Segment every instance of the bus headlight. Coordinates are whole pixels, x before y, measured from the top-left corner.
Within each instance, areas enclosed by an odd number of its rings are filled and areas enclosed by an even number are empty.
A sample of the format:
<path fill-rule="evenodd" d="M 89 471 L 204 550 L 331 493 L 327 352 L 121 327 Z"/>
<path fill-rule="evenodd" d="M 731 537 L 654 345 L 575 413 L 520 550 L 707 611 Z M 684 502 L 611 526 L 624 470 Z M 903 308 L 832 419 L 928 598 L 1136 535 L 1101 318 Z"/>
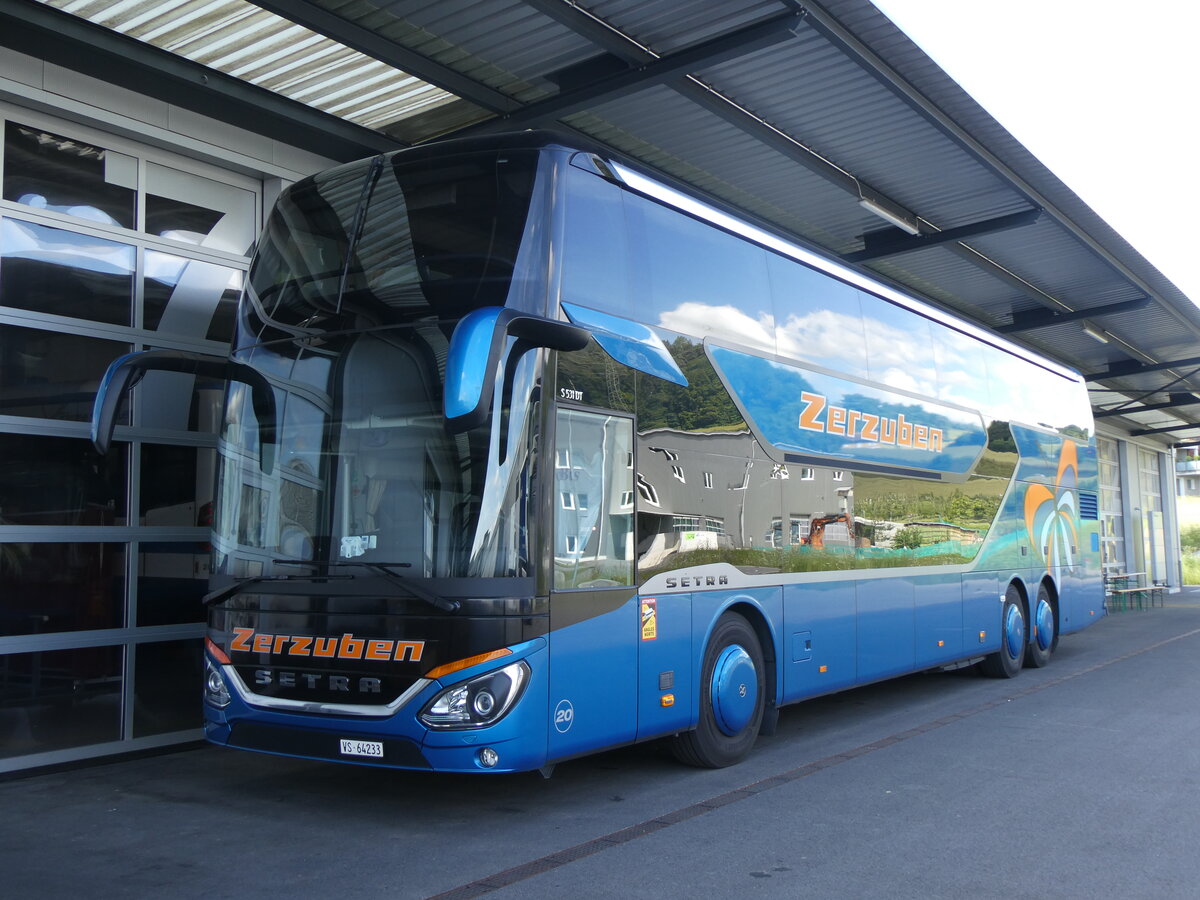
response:
<path fill-rule="evenodd" d="M 223 708 L 229 705 L 231 697 L 219 668 L 206 658 L 205 685 L 204 695 L 206 702 L 218 708 Z"/>
<path fill-rule="evenodd" d="M 529 678 L 529 667 L 522 660 L 490 673 L 454 685 L 442 691 L 424 708 L 419 717 L 422 722 L 431 728 L 477 728 L 493 724 L 501 719 L 516 702 Z"/>

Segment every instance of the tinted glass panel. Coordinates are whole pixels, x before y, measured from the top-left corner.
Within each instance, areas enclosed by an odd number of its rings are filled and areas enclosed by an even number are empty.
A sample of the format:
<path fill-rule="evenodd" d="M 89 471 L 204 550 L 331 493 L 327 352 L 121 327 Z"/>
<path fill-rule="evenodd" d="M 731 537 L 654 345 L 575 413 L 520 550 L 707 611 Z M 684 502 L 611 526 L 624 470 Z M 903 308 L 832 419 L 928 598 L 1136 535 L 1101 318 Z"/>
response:
<path fill-rule="evenodd" d="M 774 316 L 767 277 L 765 250 L 652 201 L 629 195 L 625 197 L 632 263 L 638 273 L 633 301 L 642 321 L 693 336 L 714 335 L 754 347 L 773 347 Z"/>
<path fill-rule="evenodd" d="M 794 261 L 768 253 L 768 267 L 775 308 L 777 350 L 771 350 L 785 357 L 848 373 L 861 374 L 867 369 L 860 304 L 860 292 L 852 287 Z"/>
<path fill-rule="evenodd" d="M 633 517 L 632 420 L 562 409 L 558 410 L 554 476 L 555 486 L 554 583 L 556 588 L 592 588 L 632 584 L 633 574 Z"/>
<path fill-rule="evenodd" d="M 871 379 L 887 386 L 928 396 L 937 395 L 937 373 L 931 346 L 931 324 L 929 320 L 904 308 L 865 293 L 861 297 L 863 321 L 868 358 L 868 372 Z"/>
<path fill-rule="evenodd" d="M 149 372 L 138 386 L 134 395 L 138 411 L 136 423 L 143 427 L 216 433 L 219 425 L 224 385 L 221 381 L 198 377 L 185 373 Z"/>
<path fill-rule="evenodd" d="M 634 411 L 634 370 L 615 361 L 593 341 L 583 351 L 557 354 L 559 399 L 570 399 L 583 404 L 630 412 Z"/>
<path fill-rule="evenodd" d="M 0 303 L 7 306 L 121 325 L 131 325 L 135 252 L 132 246 L 87 235 L 11 219 L 2 219 L 0 225 Z"/>
<path fill-rule="evenodd" d="M 7 325 L 0 329 L 0 414 L 81 421 L 89 420 L 97 386 L 109 363 L 116 357 L 129 352 L 129 344 L 75 335 Z M 122 425 L 129 420 L 123 408 L 117 420 Z"/>
<path fill-rule="evenodd" d="M 990 410 L 992 406 L 989 386 L 990 382 L 986 361 L 986 355 L 982 350 L 980 342 L 962 333 L 946 328 L 933 328 L 932 333 L 932 352 L 938 375 L 938 399 L 979 410 Z"/>
<path fill-rule="evenodd" d="M 409 321 L 430 316 L 450 321 L 481 305 L 504 305 L 514 280 L 522 277 L 517 261 L 538 158 L 533 154 L 508 152 L 469 155 L 405 167 L 402 153 L 377 169 L 367 162 L 344 166 L 297 183 L 278 201 L 259 244 L 250 275 L 250 293 L 274 319 L 289 324 L 319 324 L 328 329 Z M 360 205 L 366 202 L 360 234 L 354 229 Z M 531 271 L 523 276 L 540 280 L 544 272 Z M 544 298 L 544 285 L 533 294 Z"/>
<path fill-rule="evenodd" d="M 1009 484 L 1007 479 L 975 476 L 960 484 L 944 484 L 894 476 L 857 474 L 853 498 L 859 565 L 868 567 L 949 564 L 965 563 L 977 554 L 999 510 Z"/>
<path fill-rule="evenodd" d="M 664 344 L 687 379 L 688 385 L 684 387 L 662 379 L 638 373 L 637 380 L 638 429 L 640 433 L 661 428 L 683 431 L 746 431 L 746 425 L 708 358 L 700 341 L 665 331 L 659 332 Z"/>
<path fill-rule="evenodd" d="M 0 655 L 0 757 L 9 757 L 119 740 L 121 717 L 122 647 L 110 646 Z"/>
<path fill-rule="evenodd" d="M 637 472 L 637 545 L 639 576 L 643 579 L 661 571 L 719 562 L 761 571 L 763 566 L 781 569 L 782 555 L 791 541 L 788 521 L 784 517 L 785 506 L 810 516 L 825 501 L 824 479 L 820 486 L 801 479 L 799 470 L 765 460 L 759 447 L 748 433 L 685 433 L 664 431 L 639 434 Z"/>
<path fill-rule="evenodd" d="M 565 221 L 562 297 L 565 301 L 593 307 L 618 315 L 640 319 L 634 308 L 629 280 L 625 225 L 621 190 L 598 176 L 573 167 L 563 169 L 568 182 Z"/>
<path fill-rule="evenodd" d="M 255 198 L 253 193 L 197 175 L 153 163 L 147 163 L 146 213 L 145 232 L 166 238 L 238 254 L 248 254 L 255 232 Z"/>
<path fill-rule="evenodd" d="M 126 500 L 126 445 L 118 444 L 104 457 L 98 456 L 87 440 L 17 434 L 0 434 L 0 514 L 5 525 L 53 525 L 86 526 L 125 524 Z"/>
<path fill-rule="evenodd" d="M 231 342 L 237 302 L 242 286 L 242 273 L 234 269 L 148 250 L 145 254 L 144 302 L 143 322 L 146 328 L 197 338 Z"/>
<path fill-rule="evenodd" d="M 1054 430 L 1070 431 L 1079 436 L 1085 436 L 1090 430 L 1084 417 L 1088 416 L 1088 403 L 1085 385 L 1070 380 L 995 347 L 983 346 L 983 351 L 992 383 L 1005 387 L 995 392 L 994 399 L 997 418 Z"/>
<path fill-rule="evenodd" d="M 200 525 L 202 508 L 211 507 L 215 460 L 215 450 L 184 446 L 143 444 L 140 489 L 140 524 L 150 526 L 194 527 Z"/>
<path fill-rule="evenodd" d="M 132 157 L 39 129 L 9 122 L 5 128 L 4 198 L 21 204 L 76 216 L 93 221 L 128 228 L 134 227 L 136 175 L 136 160 Z"/>
<path fill-rule="evenodd" d="M 0 634 L 7 635 L 47 633 L 121 627 L 125 588 L 125 545 L 90 543 L 6 543 L 0 545 Z"/>
<path fill-rule="evenodd" d="M 138 644 L 135 649 L 135 667 L 133 729 L 134 737 L 200 728 L 202 724 L 202 641 L 198 639 Z"/>
<path fill-rule="evenodd" d="M 210 560 L 210 546 L 206 541 L 189 543 L 141 542 L 138 561 L 136 625 L 143 626 L 181 624 L 204 622 L 205 612 L 200 600 L 206 592 Z"/>

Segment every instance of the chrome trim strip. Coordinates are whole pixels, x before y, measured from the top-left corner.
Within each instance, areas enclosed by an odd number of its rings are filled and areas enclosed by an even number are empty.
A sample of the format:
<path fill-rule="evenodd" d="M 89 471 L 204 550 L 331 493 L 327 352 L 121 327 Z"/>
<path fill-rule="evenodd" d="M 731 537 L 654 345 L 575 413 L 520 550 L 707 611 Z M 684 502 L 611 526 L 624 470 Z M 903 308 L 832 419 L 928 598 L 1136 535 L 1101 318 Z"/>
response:
<path fill-rule="evenodd" d="M 307 701 L 262 696 L 250 691 L 232 665 L 222 665 L 221 669 L 226 681 L 246 704 L 261 709 L 274 709 L 283 711 L 364 717 L 387 717 L 395 714 L 430 684 L 432 680 L 424 678 L 419 679 L 394 700 L 384 705 L 350 704 Z"/>

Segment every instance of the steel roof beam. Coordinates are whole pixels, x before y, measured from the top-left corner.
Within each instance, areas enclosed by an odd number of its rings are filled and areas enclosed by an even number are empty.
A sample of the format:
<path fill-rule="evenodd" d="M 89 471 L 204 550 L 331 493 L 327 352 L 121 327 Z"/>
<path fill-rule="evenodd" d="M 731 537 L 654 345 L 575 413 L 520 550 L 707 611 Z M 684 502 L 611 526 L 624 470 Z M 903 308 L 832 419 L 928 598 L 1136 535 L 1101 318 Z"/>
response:
<path fill-rule="evenodd" d="M 1164 427 L 1149 429 L 1136 429 L 1129 432 L 1130 436 L 1142 436 L 1160 434 L 1200 427 L 1200 423 L 1186 423 L 1175 426 Z"/>
<path fill-rule="evenodd" d="M 1172 361 L 1148 364 L 1132 360 L 1119 361 L 1110 363 L 1106 370 L 1089 374 L 1084 377 L 1090 381 L 1096 381 L 1151 373 L 1178 368 L 1195 367 L 1200 367 L 1200 357 L 1192 357 Z"/>
<path fill-rule="evenodd" d="M 405 146 L 396 140 L 125 35 L 32 0 L 8 0 L 0 5 L 0 45 L 221 121 L 338 160 L 348 160 Z"/>
<path fill-rule="evenodd" d="M 861 263 L 921 250 L 931 247 L 1035 224 L 1042 214 L 1042 210 L 1036 208 L 935 232 L 910 235 L 897 228 L 888 228 L 863 235 L 864 246 L 863 250 L 841 255 L 844 262 Z"/>
<path fill-rule="evenodd" d="M 795 37 L 795 29 L 802 17 L 794 13 L 785 13 L 683 49 L 595 82 L 585 87 L 559 94 L 482 124 L 464 129 L 462 133 L 519 129 L 544 125 L 577 112 L 628 96 L 649 86 L 665 83 L 676 77 L 774 46 Z"/>
<path fill-rule="evenodd" d="M 255 5 L 336 41 L 388 65 L 392 66 L 496 114 L 506 113 L 521 108 L 518 101 L 426 56 L 417 53 L 358 24 L 328 11 L 307 0 L 251 0 Z"/>
<path fill-rule="evenodd" d="M 1038 329 L 1059 324 L 1143 309 L 1151 303 L 1151 298 L 1144 297 L 1073 311 L 1064 311 L 1048 309 L 1013 311 L 1011 323 L 993 328 L 999 333 L 1007 334 Z"/>
<path fill-rule="evenodd" d="M 524 0 L 524 4 L 559 23 L 609 53 L 622 59 L 633 66 L 653 61 L 656 57 L 619 31 L 576 5 L 565 3 L 561 0 Z"/>
<path fill-rule="evenodd" d="M 668 82 L 676 92 L 805 168 L 856 197 L 867 195 L 899 208 L 905 208 L 823 157 L 797 140 L 776 129 L 717 92 L 685 76 L 678 76 Z M 526 4 L 590 40 L 603 50 L 621 58 L 633 65 L 644 66 L 653 64 L 659 57 L 580 7 L 557 0 L 525 0 Z M 796 9 L 796 14 L 803 19 L 808 12 Z"/>
<path fill-rule="evenodd" d="M 1136 406 L 1130 406 L 1111 409 L 1093 410 L 1093 418 L 1103 418 L 1133 414 L 1200 404 L 1200 399 L 1191 393 L 1169 393 L 1170 400 L 1166 402 Z"/>

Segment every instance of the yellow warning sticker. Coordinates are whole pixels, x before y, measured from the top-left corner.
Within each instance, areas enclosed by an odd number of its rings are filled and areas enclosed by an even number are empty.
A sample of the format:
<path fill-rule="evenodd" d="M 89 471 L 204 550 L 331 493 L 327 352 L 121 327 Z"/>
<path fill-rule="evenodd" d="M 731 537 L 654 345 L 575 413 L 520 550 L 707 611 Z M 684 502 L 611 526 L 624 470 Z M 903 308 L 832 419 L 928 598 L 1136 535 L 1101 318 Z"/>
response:
<path fill-rule="evenodd" d="M 642 598 L 641 603 L 641 641 L 655 640 L 657 636 L 657 611 L 655 598 Z"/>

